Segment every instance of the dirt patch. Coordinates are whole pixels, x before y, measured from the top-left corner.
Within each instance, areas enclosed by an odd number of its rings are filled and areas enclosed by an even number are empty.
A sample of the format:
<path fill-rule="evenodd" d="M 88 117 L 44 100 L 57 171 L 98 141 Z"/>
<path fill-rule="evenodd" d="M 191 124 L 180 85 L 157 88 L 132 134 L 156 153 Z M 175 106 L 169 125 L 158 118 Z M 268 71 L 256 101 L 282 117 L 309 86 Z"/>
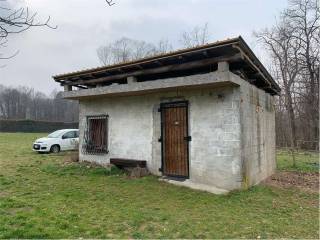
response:
<path fill-rule="evenodd" d="M 79 152 L 77 151 L 74 151 L 67 153 L 64 158 L 64 162 L 65 164 L 69 164 L 75 162 L 79 162 Z"/>
<path fill-rule="evenodd" d="M 0 198 L 4 198 L 10 196 L 10 194 L 9 193 L 4 191 L 0 191 Z"/>
<path fill-rule="evenodd" d="M 126 175 L 130 178 L 140 178 L 146 176 L 150 174 L 148 170 L 146 169 L 148 168 L 134 167 L 127 167 L 129 168 L 124 168 L 124 171 L 128 174 Z"/>
<path fill-rule="evenodd" d="M 6 210 L 7 214 L 8 212 L 9 214 L 14 216 L 15 215 L 18 213 L 23 213 L 30 212 L 34 210 L 32 207 L 21 207 L 19 208 L 10 208 Z"/>
<path fill-rule="evenodd" d="M 264 181 L 264 184 L 267 185 L 277 187 L 285 188 L 289 188 L 294 187 L 306 192 L 318 193 L 319 191 L 319 173 L 303 173 L 299 172 L 283 171 L 279 171 Z"/>

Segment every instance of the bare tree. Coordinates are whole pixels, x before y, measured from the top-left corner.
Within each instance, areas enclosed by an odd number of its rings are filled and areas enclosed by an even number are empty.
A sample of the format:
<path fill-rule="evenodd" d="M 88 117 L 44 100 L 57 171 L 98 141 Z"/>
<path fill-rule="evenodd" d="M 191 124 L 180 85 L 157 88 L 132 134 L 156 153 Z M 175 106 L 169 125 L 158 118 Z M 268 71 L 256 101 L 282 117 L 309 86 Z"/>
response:
<path fill-rule="evenodd" d="M 183 46 L 184 47 L 191 48 L 189 47 L 194 47 L 208 43 L 209 39 L 208 23 L 206 23 L 202 26 L 196 26 L 190 31 L 186 31 L 182 33 L 180 41 Z"/>
<path fill-rule="evenodd" d="M 163 39 L 159 41 L 156 47 L 155 53 L 156 52 L 157 54 L 161 54 L 166 53 L 172 51 L 173 48 L 171 44 L 168 39 Z"/>
<path fill-rule="evenodd" d="M 157 51 L 155 46 L 153 44 L 145 42 L 146 41 L 139 41 L 136 40 L 132 41 L 132 49 L 131 47 L 132 54 L 131 58 L 134 59 L 138 59 L 143 58 L 154 55 Z"/>
<path fill-rule="evenodd" d="M 172 47 L 167 40 L 162 40 L 156 45 L 142 41 L 128 38 L 124 37 L 120 39 L 102 46 L 97 49 L 97 55 L 100 61 L 103 65 L 107 65 L 139 59 L 158 54 L 166 53 L 172 49 Z"/>
<path fill-rule="evenodd" d="M 109 45 L 99 47 L 97 50 L 97 55 L 101 63 L 101 64 L 105 65 L 109 65 L 113 63 L 113 57 L 112 46 L 111 44 L 107 44 Z"/>
<path fill-rule="evenodd" d="M 132 47 L 134 40 L 127 38 L 124 37 L 120 39 L 106 45 L 98 48 L 97 53 L 99 59 L 102 64 L 106 65 L 116 63 L 124 62 L 128 61 L 132 59 Z"/>
<path fill-rule="evenodd" d="M 268 52 L 272 66 L 271 71 L 274 77 L 282 87 L 283 90 L 279 98 L 276 102 L 276 110 L 277 140 L 286 141 L 285 145 L 289 144 L 293 152 L 297 147 L 311 149 L 317 149 L 319 138 L 319 74 L 318 76 L 320 61 L 320 28 L 319 3 L 315 0 L 290 0 L 288 9 L 281 13 L 279 22 L 272 28 L 263 30 L 254 34 L 260 42 L 262 42 Z M 293 165 L 297 165 L 293 153 Z"/>
<path fill-rule="evenodd" d="M 122 62 L 126 62 L 132 59 L 131 54 L 132 56 L 132 50 L 131 46 L 132 42 L 131 39 L 123 37 L 115 42 L 114 42 L 112 50 L 113 52 L 114 61 L 117 63 Z"/>
<path fill-rule="evenodd" d="M 265 45 L 270 54 L 271 61 L 273 61 L 274 65 L 274 71 L 278 73 L 278 81 L 282 86 L 284 90 L 284 96 L 286 109 L 289 117 L 288 121 L 290 128 L 291 149 L 293 153 L 296 147 L 297 143 L 296 131 L 295 118 L 294 103 L 293 98 L 293 93 L 297 79 L 297 76 L 301 68 L 298 61 L 298 51 L 301 44 L 299 39 L 294 38 L 292 34 L 292 30 L 288 27 L 290 23 L 288 22 L 286 18 L 282 17 L 280 23 L 279 23 L 271 29 L 266 29 L 255 33 L 256 38 Z M 295 156 L 292 154 L 293 158 L 293 165 L 296 166 Z"/>
<path fill-rule="evenodd" d="M 45 26 L 53 29 L 57 27 L 49 25 L 50 20 L 50 16 L 43 22 L 37 20 L 37 12 L 33 13 L 27 8 L 11 9 L 8 3 L 4 0 L 0 0 L 0 48 L 5 47 L 8 40 L 8 36 L 12 34 L 17 34 L 27 30 L 32 27 L 41 27 Z M 5 57 L 0 54 L 0 59 L 7 59 L 16 55 L 17 52 L 9 57 Z"/>
<path fill-rule="evenodd" d="M 319 68 L 320 60 L 320 9 L 318 0 L 291 0 L 289 8 L 284 13 L 284 17 L 290 21 L 289 27 L 291 30 L 293 38 L 297 39 L 301 44 L 298 52 L 299 64 L 302 69 L 300 76 L 301 83 L 300 87 L 303 88 L 304 93 L 303 96 L 303 100 L 306 104 L 305 109 L 307 115 L 306 124 L 310 127 L 312 135 L 309 140 L 315 140 L 319 138 L 319 128 L 318 124 L 319 120 L 319 78 L 317 75 L 317 69 Z"/>
<path fill-rule="evenodd" d="M 157 44 L 149 43 L 144 41 L 138 40 L 123 37 L 115 41 L 99 47 L 97 50 L 97 55 L 100 61 L 103 65 L 107 65 L 134 60 L 160 54 L 166 53 L 173 50 L 173 48 L 170 42 L 166 39 L 160 40 Z M 193 47 L 207 43 L 209 40 L 208 24 L 207 23 L 202 26 L 198 26 L 194 27 L 191 31 L 187 32 L 187 31 L 182 34 L 180 41 L 183 47 Z"/>

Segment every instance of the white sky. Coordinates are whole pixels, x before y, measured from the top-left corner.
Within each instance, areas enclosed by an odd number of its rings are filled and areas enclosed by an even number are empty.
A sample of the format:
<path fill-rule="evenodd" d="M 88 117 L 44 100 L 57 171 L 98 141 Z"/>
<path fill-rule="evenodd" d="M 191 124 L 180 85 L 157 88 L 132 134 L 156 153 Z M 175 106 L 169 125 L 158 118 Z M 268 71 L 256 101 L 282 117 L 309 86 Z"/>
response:
<path fill-rule="evenodd" d="M 52 25 L 58 25 L 58 29 L 35 28 L 17 35 L 13 35 L 9 38 L 8 47 L 0 50 L 8 55 L 19 49 L 19 53 L 15 58 L 8 60 L 0 60 L 0 65 L 7 65 L 0 69 L 0 84 L 8 86 L 28 86 L 48 94 L 54 89 L 60 89 L 59 84 L 55 83 L 51 77 L 52 75 L 99 66 L 99 61 L 96 55 L 96 49 L 101 45 L 122 37 L 127 37 L 154 43 L 161 39 L 168 39 L 176 48 L 179 43 L 178 39 L 183 31 L 192 29 L 196 25 L 201 25 L 208 22 L 211 37 L 211 41 L 221 40 L 241 35 L 247 42 L 259 57 L 263 57 L 263 49 L 260 49 L 252 35 L 252 31 L 272 26 L 275 22 L 280 11 L 287 6 L 287 0 L 112 0 L 117 3 L 111 7 L 107 6 L 104 0 L 6 0 L 12 5 L 18 7 L 22 5 L 27 6 L 33 11 L 37 11 L 40 19 L 46 19 L 50 14 Z"/>

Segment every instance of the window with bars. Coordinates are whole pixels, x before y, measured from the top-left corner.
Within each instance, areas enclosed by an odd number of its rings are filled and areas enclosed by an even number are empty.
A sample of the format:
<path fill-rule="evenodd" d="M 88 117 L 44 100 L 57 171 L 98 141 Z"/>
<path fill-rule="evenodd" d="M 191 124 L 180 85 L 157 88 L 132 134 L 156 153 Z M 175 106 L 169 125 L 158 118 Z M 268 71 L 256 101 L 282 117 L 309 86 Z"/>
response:
<path fill-rule="evenodd" d="M 108 153 L 108 115 L 101 115 L 97 116 L 89 116 L 87 117 L 86 128 L 84 134 L 84 138 L 82 146 L 82 151 L 84 154 L 88 154 L 95 155 L 104 154 Z"/>

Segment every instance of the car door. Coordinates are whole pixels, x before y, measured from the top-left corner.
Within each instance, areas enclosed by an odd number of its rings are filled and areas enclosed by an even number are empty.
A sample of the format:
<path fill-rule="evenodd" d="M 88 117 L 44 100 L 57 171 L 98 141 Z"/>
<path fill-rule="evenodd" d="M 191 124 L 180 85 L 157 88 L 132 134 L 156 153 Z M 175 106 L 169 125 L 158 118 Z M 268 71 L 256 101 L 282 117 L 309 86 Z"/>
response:
<path fill-rule="evenodd" d="M 61 142 L 62 142 L 61 146 L 62 150 L 69 150 L 73 149 L 72 144 L 72 140 L 74 139 L 75 135 L 74 131 L 69 131 L 62 135 L 62 138 Z"/>
<path fill-rule="evenodd" d="M 73 131 L 73 135 L 74 134 L 72 139 L 71 140 L 71 147 L 70 149 L 74 150 L 78 149 L 79 143 L 79 131 Z"/>

